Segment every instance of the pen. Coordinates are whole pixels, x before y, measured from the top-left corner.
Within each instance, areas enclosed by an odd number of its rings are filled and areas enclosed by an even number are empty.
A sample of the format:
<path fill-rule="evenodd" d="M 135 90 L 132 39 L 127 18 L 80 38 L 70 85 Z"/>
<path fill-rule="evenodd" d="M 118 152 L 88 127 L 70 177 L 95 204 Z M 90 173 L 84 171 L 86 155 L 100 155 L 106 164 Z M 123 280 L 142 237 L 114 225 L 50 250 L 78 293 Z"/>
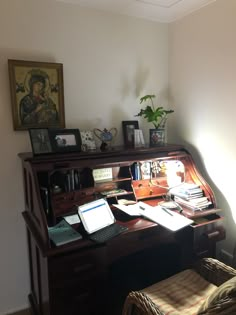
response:
<path fill-rule="evenodd" d="M 171 216 L 173 216 L 173 214 L 169 212 L 166 208 L 161 206 L 161 209 L 167 213 Z"/>

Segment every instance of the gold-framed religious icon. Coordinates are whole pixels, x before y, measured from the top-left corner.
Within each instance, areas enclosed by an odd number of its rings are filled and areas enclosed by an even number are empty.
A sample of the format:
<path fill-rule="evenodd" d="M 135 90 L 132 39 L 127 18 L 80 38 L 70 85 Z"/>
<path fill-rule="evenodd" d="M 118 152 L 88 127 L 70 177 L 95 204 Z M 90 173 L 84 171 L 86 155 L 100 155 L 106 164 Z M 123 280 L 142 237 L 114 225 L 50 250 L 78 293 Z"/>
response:
<path fill-rule="evenodd" d="M 9 59 L 8 64 L 11 98 L 12 104 L 13 124 L 14 130 L 26 130 L 30 128 L 64 128 L 65 126 L 63 78 L 63 65 L 59 63 L 39 62 L 33 61 L 13 60 Z"/>

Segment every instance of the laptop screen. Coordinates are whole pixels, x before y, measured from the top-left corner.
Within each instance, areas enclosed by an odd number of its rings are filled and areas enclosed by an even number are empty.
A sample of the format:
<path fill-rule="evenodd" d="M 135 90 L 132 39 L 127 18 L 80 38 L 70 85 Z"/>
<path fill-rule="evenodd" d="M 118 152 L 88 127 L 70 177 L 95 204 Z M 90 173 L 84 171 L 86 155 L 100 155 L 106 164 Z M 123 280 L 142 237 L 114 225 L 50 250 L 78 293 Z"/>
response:
<path fill-rule="evenodd" d="M 114 223 L 115 219 L 110 208 L 110 207 L 105 199 L 99 199 L 92 202 L 82 205 L 78 207 L 78 212 L 81 220 L 87 233 L 90 234 L 99 230 Z"/>

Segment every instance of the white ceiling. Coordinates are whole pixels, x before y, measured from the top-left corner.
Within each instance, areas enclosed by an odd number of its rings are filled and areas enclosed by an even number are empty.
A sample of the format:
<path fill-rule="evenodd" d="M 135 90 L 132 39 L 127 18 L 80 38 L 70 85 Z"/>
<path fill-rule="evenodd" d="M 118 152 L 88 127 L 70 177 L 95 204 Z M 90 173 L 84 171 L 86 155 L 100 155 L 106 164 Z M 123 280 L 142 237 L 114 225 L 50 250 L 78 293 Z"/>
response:
<path fill-rule="evenodd" d="M 163 22 L 167 23 L 172 22 L 205 6 L 217 0 L 56 0 L 61 2 L 77 4 L 82 6 L 100 10 L 103 10 L 126 15 L 138 17 L 154 21 Z"/>

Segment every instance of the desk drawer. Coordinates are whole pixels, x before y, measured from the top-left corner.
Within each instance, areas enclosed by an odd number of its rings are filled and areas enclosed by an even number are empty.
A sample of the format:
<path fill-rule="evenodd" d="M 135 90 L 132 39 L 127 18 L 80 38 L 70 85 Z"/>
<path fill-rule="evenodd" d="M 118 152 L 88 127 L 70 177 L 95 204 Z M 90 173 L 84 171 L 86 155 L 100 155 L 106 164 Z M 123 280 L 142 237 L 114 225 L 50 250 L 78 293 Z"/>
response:
<path fill-rule="evenodd" d="M 194 225 L 192 225 L 193 231 L 193 239 L 194 245 L 193 243 L 194 250 L 198 257 L 203 257 L 208 256 L 210 257 L 215 255 L 214 250 L 215 252 L 215 243 L 225 239 L 224 219 L 217 214 L 213 214 L 208 216 L 197 219 L 196 220 Z"/>
<path fill-rule="evenodd" d="M 100 308 L 103 309 L 104 305 L 102 307 L 101 303 L 107 295 L 108 281 L 106 273 L 101 273 L 97 272 L 93 279 L 92 278 L 88 279 L 83 278 L 83 279 L 76 278 L 65 281 L 61 281 L 61 283 L 51 283 L 51 286 L 49 290 L 50 294 L 50 299 L 53 309 L 52 314 L 59 315 L 94 315 L 103 314 L 101 310 L 100 314 Z"/>
<path fill-rule="evenodd" d="M 49 265 L 49 285 L 50 299 L 52 302 L 52 314 L 61 315 L 69 314 L 72 315 L 98 315 L 97 309 L 102 297 L 106 296 L 107 284 L 106 249 L 105 247 L 101 247 L 94 249 L 86 250 L 79 253 L 74 252 L 65 256 L 61 256 L 50 258 Z"/>
<path fill-rule="evenodd" d="M 217 241 L 223 240 L 225 238 L 224 219 L 224 218 L 216 214 L 215 214 L 204 217 L 201 217 L 197 219 L 194 219 L 194 223 L 192 226 L 194 233 L 195 238 L 196 238 L 201 235 L 205 235 L 206 238 L 209 239 Z"/>
<path fill-rule="evenodd" d="M 95 308 L 96 302 L 96 297 L 95 292 L 90 289 L 84 289 L 79 291 L 65 290 L 54 290 L 52 293 L 53 297 L 51 303 L 53 310 L 53 314 L 60 315 L 70 314 L 71 315 L 87 315 L 96 314 L 96 306 Z"/>
<path fill-rule="evenodd" d="M 92 250 L 87 250 L 80 253 L 73 253 L 67 256 L 53 257 L 49 262 L 49 276 L 52 281 L 53 285 L 60 286 L 63 282 L 63 285 L 67 284 L 72 284 L 78 280 L 82 282 L 85 281 L 90 281 L 90 279 L 94 279 L 98 273 L 103 271 L 106 267 L 106 247 L 102 247 Z"/>

